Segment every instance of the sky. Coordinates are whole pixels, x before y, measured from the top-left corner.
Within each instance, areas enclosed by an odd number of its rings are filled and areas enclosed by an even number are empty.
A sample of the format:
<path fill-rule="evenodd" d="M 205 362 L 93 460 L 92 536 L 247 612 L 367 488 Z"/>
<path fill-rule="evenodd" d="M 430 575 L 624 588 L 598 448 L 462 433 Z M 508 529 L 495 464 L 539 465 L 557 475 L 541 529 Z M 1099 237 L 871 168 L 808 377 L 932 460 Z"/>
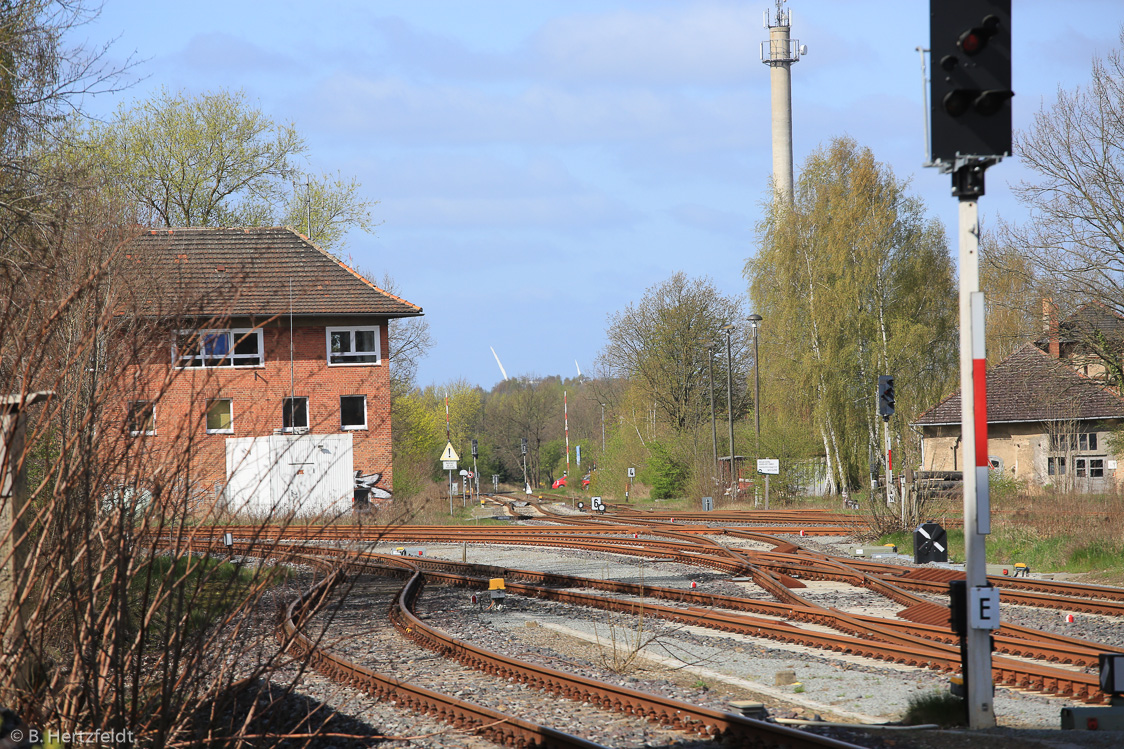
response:
<path fill-rule="evenodd" d="M 351 232 L 342 254 L 357 267 L 395 278 L 400 295 L 423 307 L 435 344 L 418 369 L 419 385 L 464 379 L 489 390 L 502 376 L 490 349 L 494 348 L 509 376 L 592 375 L 609 318 L 677 271 L 711 279 L 724 295 L 748 295 L 743 265 L 755 252 L 772 170 L 769 71 L 759 58 L 768 0 L 372 0 L 297 2 L 106 0 L 100 16 L 74 35 L 95 46 L 111 41 L 110 60 L 136 59 L 128 89 L 88 99 L 85 110 L 98 118 L 162 88 L 198 94 L 223 88 L 244 91 L 269 117 L 296 126 L 309 143 L 309 169 L 357 177 L 374 207 L 374 233 Z M 920 47 L 928 47 L 928 2 L 916 0 L 791 0 L 792 34 L 808 52 L 791 70 L 795 172 L 813 150 L 837 136 L 850 136 L 893 169 L 945 227 L 955 254 L 957 211 L 948 176 L 926 168 Z M 1014 127 L 1025 128 L 1058 91 L 1088 84 L 1091 60 L 1119 48 L 1124 6 L 1119 0 L 1014 0 L 1013 26 Z M 980 209 L 983 222 L 1024 216 L 1009 187 L 1029 177 L 1016 156 L 989 170 Z"/>

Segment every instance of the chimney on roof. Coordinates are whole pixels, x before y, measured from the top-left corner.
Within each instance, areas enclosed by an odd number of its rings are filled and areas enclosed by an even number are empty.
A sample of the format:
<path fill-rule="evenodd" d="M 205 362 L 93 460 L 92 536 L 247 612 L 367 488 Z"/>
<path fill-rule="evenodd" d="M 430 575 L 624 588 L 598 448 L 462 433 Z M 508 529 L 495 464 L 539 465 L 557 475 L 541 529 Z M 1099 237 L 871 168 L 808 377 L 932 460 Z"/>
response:
<path fill-rule="evenodd" d="M 1057 307 L 1050 298 L 1043 298 L 1042 302 L 1043 308 L 1043 332 L 1048 341 L 1048 352 L 1051 357 L 1056 359 L 1060 358 L 1059 321 L 1058 323 Z"/>

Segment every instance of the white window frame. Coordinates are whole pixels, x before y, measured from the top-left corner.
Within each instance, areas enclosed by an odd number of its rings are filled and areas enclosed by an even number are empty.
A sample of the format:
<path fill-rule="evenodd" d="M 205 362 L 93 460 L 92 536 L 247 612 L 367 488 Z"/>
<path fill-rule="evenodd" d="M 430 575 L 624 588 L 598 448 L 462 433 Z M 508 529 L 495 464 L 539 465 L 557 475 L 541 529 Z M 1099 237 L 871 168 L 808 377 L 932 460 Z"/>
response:
<path fill-rule="evenodd" d="M 172 345 L 172 361 L 175 366 L 181 368 L 196 368 L 203 369 L 264 367 L 265 362 L 264 345 L 264 337 L 262 328 L 246 328 L 202 329 L 195 330 L 191 329 L 177 331 L 177 335 Z M 228 353 L 218 357 L 212 356 L 181 355 L 178 349 L 178 339 L 182 336 L 204 339 L 208 336 L 217 336 L 229 335 Z M 253 355 L 235 353 L 238 342 L 248 336 L 256 336 L 258 353 Z M 237 363 L 241 360 L 247 360 L 253 358 L 249 363 Z"/>
<path fill-rule="evenodd" d="M 207 407 L 204 414 L 205 420 L 205 429 L 207 434 L 234 434 L 233 423 L 233 398 L 220 398 L 207 399 Z M 226 401 L 229 405 L 229 414 L 231 427 L 226 429 L 212 429 L 207 426 L 207 419 L 209 415 L 210 408 L 212 404 L 219 401 Z"/>
<path fill-rule="evenodd" d="M 376 366 L 381 365 L 381 344 L 382 338 L 381 333 L 382 325 L 372 326 L 326 327 L 326 359 L 329 366 Z M 355 336 L 356 332 L 374 332 L 375 349 L 371 351 L 366 350 L 360 351 L 355 350 Z M 345 353 L 332 353 L 332 336 L 337 333 L 347 333 L 349 338 L 349 345 L 350 351 Z M 375 356 L 375 361 L 333 361 L 333 357 L 366 356 Z"/>
<path fill-rule="evenodd" d="M 340 419 L 341 429 L 345 431 L 364 431 L 368 429 L 367 410 L 367 396 L 364 394 L 356 394 L 352 395 L 340 395 Z M 363 417 L 363 421 L 361 425 L 345 425 L 343 422 L 343 398 L 361 398 L 363 403 L 362 411 Z"/>
<path fill-rule="evenodd" d="M 127 402 L 127 426 L 130 427 L 130 436 L 153 435 L 157 435 L 156 416 L 156 402 L 151 400 L 138 399 Z M 133 430 L 132 428 L 134 421 L 134 406 L 143 403 L 147 404 L 152 427 L 151 430 Z"/>
<path fill-rule="evenodd" d="M 284 396 L 282 400 L 282 433 L 288 434 L 305 433 L 309 432 L 310 416 L 309 407 L 310 409 L 309 398 L 306 396 Z M 293 419 L 294 423 L 292 426 L 284 427 L 285 409 L 286 401 L 304 401 L 304 410 L 305 422 L 302 426 L 295 423 L 296 419 Z M 294 408 L 293 417 L 297 415 Z"/>

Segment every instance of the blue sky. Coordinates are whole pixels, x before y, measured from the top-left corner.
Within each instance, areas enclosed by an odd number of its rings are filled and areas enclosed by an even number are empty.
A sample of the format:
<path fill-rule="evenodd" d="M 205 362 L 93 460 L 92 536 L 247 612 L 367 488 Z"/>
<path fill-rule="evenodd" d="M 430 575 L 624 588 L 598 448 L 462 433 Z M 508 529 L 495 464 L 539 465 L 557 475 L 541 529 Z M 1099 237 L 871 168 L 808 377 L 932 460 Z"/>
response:
<path fill-rule="evenodd" d="M 107 0 L 100 18 L 80 31 L 93 44 L 116 38 L 112 55 L 141 57 L 132 88 L 87 102 L 90 112 L 105 114 L 160 87 L 197 93 L 220 88 L 242 89 L 276 120 L 294 123 L 309 141 L 311 169 L 358 176 L 381 224 L 372 235 L 353 233 L 346 249 L 355 266 L 394 276 L 404 297 L 424 307 L 436 345 L 419 369 L 420 384 L 463 378 L 489 389 L 501 376 L 488 347 L 495 347 L 508 373 L 573 376 L 575 359 L 588 375 L 603 343 L 607 317 L 677 271 L 711 277 L 726 294 L 746 294 L 742 265 L 754 253 L 771 171 L 769 71 L 759 60 L 763 13 L 774 3 L 675 0 L 398 0 L 287 2 Z M 793 70 L 794 147 L 797 170 L 810 151 L 834 136 L 850 135 L 910 182 L 954 240 L 957 211 L 947 177 L 921 167 L 925 154 L 919 46 L 928 46 L 928 1 L 792 0 L 793 36 L 809 49 Z M 1057 93 L 1087 83 L 1091 59 L 1119 47 L 1124 4 L 1108 0 L 1016 0 L 1012 22 L 1016 129 Z M 981 208 L 984 220 L 1022 215 L 1007 186 L 1026 177 L 1016 157 L 991 170 Z"/>

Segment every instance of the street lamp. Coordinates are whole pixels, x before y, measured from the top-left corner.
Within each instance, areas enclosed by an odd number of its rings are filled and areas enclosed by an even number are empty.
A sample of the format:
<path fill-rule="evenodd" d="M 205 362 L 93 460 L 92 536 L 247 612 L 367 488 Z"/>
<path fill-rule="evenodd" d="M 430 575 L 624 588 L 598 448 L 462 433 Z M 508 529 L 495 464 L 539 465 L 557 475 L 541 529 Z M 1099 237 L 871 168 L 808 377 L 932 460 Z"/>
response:
<path fill-rule="evenodd" d="M 738 493 L 738 482 L 734 444 L 732 401 L 732 371 L 731 334 L 735 328 L 735 324 L 731 323 L 720 328 L 726 333 L 727 363 L 727 390 L 730 460 L 732 488 L 732 500 L 736 501 Z"/>
<path fill-rule="evenodd" d="M 710 411 L 712 426 L 713 466 L 714 475 L 716 478 L 719 474 L 718 465 L 718 455 L 716 437 L 716 423 L 714 401 L 712 360 L 713 360 L 713 349 L 716 344 L 713 341 L 702 344 L 707 353 L 708 373 L 708 383 Z"/>
<path fill-rule="evenodd" d="M 760 445 L 760 408 L 759 373 L 758 344 L 758 327 L 763 318 L 757 314 L 752 314 L 747 319 L 751 325 L 752 331 L 754 351 L 754 387 L 755 433 L 756 442 L 755 451 L 759 459 Z"/>
<path fill-rule="evenodd" d="M 760 459 L 760 400 L 759 377 L 758 338 L 758 327 L 763 318 L 757 314 L 751 314 L 747 319 L 752 329 L 754 352 L 754 403 L 755 425 L 755 461 Z M 765 509 L 768 510 L 768 485 L 766 482 L 766 500 Z M 757 483 L 755 479 L 755 507 L 756 505 Z M 768 482 L 768 475 L 765 480 Z"/>
<path fill-rule="evenodd" d="M 600 402 L 601 412 L 601 420 L 602 442 L 602 459 L 606 448 L 605 433 L 605 424 L 604 420 L 605 408 L 605 404 Z"/>

